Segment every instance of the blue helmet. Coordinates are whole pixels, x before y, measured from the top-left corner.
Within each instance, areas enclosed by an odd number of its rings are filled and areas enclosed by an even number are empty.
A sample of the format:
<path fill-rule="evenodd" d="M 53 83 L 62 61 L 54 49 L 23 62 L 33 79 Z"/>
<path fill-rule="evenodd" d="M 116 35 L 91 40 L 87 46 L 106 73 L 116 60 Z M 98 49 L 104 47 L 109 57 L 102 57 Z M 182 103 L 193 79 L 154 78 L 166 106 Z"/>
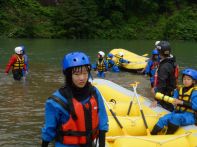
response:
<path fill-rule="evenodd" d="M 62 62 L 62 66 L 63 70 L 65 70 L 72 67 L 87 65 L 90 65 L 89 57 L 85 54 L 82 52 L 72 52 L 70 53 L 65 55 Z"/>
<path fill-rule="evenodd" d="M 190 68 L 189 70 L 189 68 L 182 71 L 183 76 L 184 75 L 187 75 L 191 77 L 195 80 L 197 80 L 197 71 L 193 69 Z"/>
<path fill-rule="evenodd" d="M 152 51 L 152 55 L 158 55 L 159 53 L 157 49 L 155 49 Z"/>
<path fill-rule="evenodd" d="M 110 53 L 108 55 L 109 58 L 112 58 L 114 55 Z"/>
<path fill-rule="evenodd" d="M 25 46 L 23 45 L 19 46 L 21 47 L 23 52 L 25 51 Z"/>

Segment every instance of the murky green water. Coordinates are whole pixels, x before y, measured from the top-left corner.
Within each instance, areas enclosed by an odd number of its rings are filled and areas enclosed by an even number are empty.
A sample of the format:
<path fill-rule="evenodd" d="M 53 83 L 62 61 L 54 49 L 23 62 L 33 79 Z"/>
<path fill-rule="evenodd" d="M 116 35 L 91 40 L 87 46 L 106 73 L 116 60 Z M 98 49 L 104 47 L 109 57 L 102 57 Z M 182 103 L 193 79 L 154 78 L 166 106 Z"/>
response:
<path fill-rule="evenodd" d="M 55 40 L 24 40 L 18 39 L 16 40 L 0 39 L 0 97 L 0 147 L 24 146 L 31 147 L 40 146 L 40 130 L 43 125 L 44 117 L 44 102 L 52 93 L 54 91 L 62 85 L 64 81 L 61 71 L 61 62 L 63 55 L 71 51 L 84 51 L 90 56 L 92 64 L 96 60 L 97 52 L 100 50 L 107 52 L 114 48 L 124 48 L 141 55 L 145 53 L 150 53 L 153 48 L 154 41 L 139 41 L 107 40 L 65 40 L 61 39 Z M 19 45 L 22 44 L 26 46 L 30 64 L 30 70 L 26 81 L 17 82 L 12 79 L 11 72 L 7 78 L 4 74 L 5 67 L 13 51 L 14 47 Z M 173 50 L 173 54 L 176 55 L 177 61 L 180 65 L 182 69 L 186 67 L 192 67 L 197 69 L 196 59 L 197 59 L 197 42 L 171 42 Z M 107 73 L 106 78 L 127 88 L 130 88 L 129 84 L 134 81 L 138 81 L 141 83 L 137 91 L 144 96 L 151 97 L 149 90 L 149 78 L 135 73 L 125 71 L 120 73 Z M 94 78 L 96 73 L 92 72 Z"/>

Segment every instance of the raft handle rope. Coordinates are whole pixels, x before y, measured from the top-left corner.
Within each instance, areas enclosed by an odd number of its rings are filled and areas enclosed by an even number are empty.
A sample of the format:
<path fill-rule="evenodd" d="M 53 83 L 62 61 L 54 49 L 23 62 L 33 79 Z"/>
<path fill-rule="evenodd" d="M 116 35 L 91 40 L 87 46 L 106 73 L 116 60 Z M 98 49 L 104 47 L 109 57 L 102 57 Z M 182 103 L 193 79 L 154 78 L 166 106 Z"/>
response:
<path fill-rule="evenodd" d="M 166 140 L 158 141 L 160 140 L 155 140 L 147 138 L 135 136 L 107 136 L 106 139 L 108 141 L 113 141 L 119 138 L 135 138 L 141 140 L 143 140 L 159 144 L 160 145 L 162 145 L 166 143 L 174 140 L 177 139 L 184 137 L 186 137 L 192 134 L 192 132 L 187 132 L 184 134 L 178 135 L 174 135 L 170 138 L 164 139 Z"/>

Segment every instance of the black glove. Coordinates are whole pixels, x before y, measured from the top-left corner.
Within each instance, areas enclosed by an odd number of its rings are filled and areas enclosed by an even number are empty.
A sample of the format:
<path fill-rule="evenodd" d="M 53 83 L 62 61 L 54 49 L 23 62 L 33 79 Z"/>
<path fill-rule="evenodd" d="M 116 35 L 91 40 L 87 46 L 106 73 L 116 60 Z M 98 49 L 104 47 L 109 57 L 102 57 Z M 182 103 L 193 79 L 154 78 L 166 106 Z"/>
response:
<path fill-rule="evenodd" d="M 107 131 L 101 130 L 99 132 L 99 147 L 105 147 L 105 136 L 106 132 Z"/>
<path fill-rule="evenodd" d="M 44 140 L 42 140 L 42 146 L 40 147 L 48 147 L 49 142 Z"/>

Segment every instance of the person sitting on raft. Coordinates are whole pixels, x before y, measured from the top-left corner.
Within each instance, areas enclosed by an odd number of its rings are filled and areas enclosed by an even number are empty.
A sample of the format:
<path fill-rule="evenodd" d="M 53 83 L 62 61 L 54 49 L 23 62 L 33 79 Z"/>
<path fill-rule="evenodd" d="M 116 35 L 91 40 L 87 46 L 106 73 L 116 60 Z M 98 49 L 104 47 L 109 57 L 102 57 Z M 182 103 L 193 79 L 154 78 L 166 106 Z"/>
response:
<path fill-rule="evenodd" d="M 182 77 L 183 86 L 176 90 L 175 91 L 173 97 L 175 98 L 171 98 L 171 103 L 175 106 L 175 110 L 171 113 L 167 114 L 160 118 L 156 125 L 154 127 L 151 133 L 152 135 L 156 135 L 157 134 L 166 126 L 168 127 L 166 134 L 173 134 L 180 126 L 184 126 L 188 125 L 197 124 L 197 86 L 194 85 L 197 83 L 197 71 L 193 69 L 184 69 L 182 73 L 183 76 Z M 165 96 L 162 97 L 165 99 Z M 170 100 L 168 97 L 168 101 Z"/>

